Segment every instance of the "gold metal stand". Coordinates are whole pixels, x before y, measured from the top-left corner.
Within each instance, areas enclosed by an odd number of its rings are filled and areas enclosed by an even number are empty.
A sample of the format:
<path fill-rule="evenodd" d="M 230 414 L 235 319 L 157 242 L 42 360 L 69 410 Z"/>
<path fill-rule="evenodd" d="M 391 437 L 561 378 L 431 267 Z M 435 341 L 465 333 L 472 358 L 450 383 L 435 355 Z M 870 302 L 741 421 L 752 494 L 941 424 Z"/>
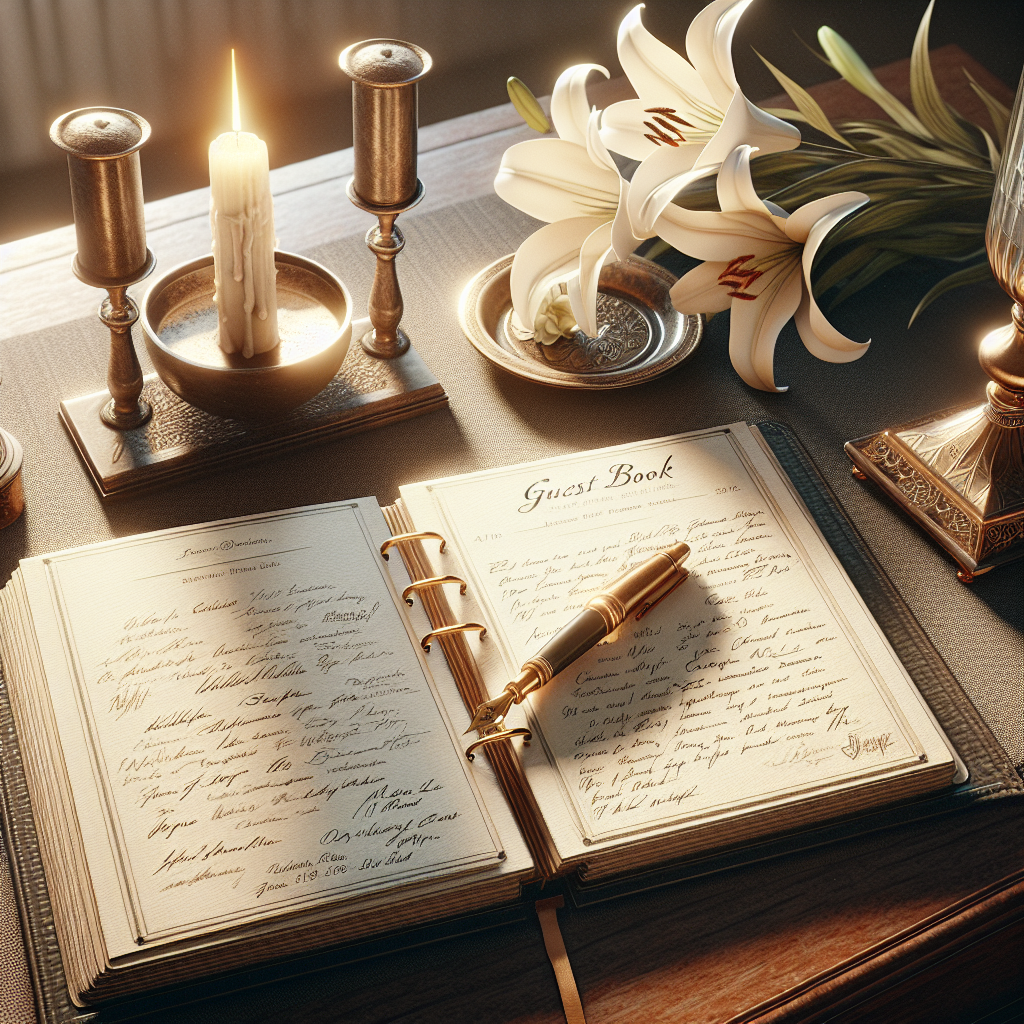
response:
<path fill-rule="evenodd" d="M 952 555 L 959 565 L 958 578 L 965 583 L 1000 564 L 1024 556 L 1024 308 L 1016 302 L 1011 324 L 990 333 L 981 343 L 980 362 L 993 381 L 987 387 L 988 404 L 967 410 L 933 417 L 848 442 L 844 448 L 854 463 L 854 476 L 875 481 Z"/>
<path fill-rule="evenodd" d="M 1024 196 L 1020 187 L 1024 170 L 1024 79 L 1023 75 L 1007 131 L 1003 156 L 996 177 L 986 234 L 986 251 L 995 278 L 1014 301 L 1011 323 L 988 334 L 980 345 L 979 359 L 990 380 L 987 405 L 952 414 L 942 414 L 846 443 L 845 449 L 854 463 L 854 476 L 873 479 L 927 530 L 960 564 L 959 579 L 964 583 L 1002 563 L 1024 556 L 1024 295 Z"/>

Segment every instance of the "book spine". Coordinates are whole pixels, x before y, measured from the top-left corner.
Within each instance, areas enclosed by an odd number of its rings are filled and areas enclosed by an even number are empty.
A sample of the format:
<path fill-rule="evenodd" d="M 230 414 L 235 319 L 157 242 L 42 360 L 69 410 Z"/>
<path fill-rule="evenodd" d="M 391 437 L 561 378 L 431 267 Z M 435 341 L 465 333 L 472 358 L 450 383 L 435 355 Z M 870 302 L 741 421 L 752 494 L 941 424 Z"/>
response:
<path fill-rule="evenodd" d="M 402 505 L 398 503 L 381 509 L 394 535 L 382 548 L 382 557 L 393 547 L 399 552 L 412 581 L 410 589 L 419 593 L 432 627 L 420 640 L 426 650 L 434 639 L 443 651 L 467 711 L 472 715 L 480 704 L 488 698 L 487 689 L 465 635 L 469 631 L 485 632 L 487 627 L 475 622 L 458 622 L 439 584 L 456 580 L 436 575 L 424 551 L 421 540 L 436 538 L 444 551 L 445 541 L 439 534 L 414 532 Z M 544 878 L 553 878 L 557 874 L 553 843 L 517 755 L 510 742 L 506 741 L 487 746 L 486 755 L 520 827 L 540 875 Z M 459 579 L 461 592 L 465 592 L 465 583 Z"/>

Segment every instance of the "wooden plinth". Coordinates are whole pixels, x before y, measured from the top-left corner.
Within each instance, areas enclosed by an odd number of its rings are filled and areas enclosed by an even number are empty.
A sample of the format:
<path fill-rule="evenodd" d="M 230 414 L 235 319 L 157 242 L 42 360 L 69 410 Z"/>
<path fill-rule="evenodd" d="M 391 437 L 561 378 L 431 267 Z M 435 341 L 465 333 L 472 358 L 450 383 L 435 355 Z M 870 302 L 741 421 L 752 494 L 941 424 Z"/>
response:
<path fill-rule="evenodd" d="M 413 348 L 398 358 L 385 360 L 371 357 L 358 344 L 352 345 L 340 371 L 322 393 L 278 421 L 261 425 L 216 417 L 189 405 L 172 393 L 154 373 L 146 376 L 142 397 L 153 405 L 153 418 L 138 428 L 119 432 L 103 424 L 98 413 L 110 397 L 106 390 L 60 403 L 61 417 L 100 495 L 104 498 L 204 472 L 227 460 L 236 461 L 367 430 L 443 408 L 449 403 L 446 392 Z"/>

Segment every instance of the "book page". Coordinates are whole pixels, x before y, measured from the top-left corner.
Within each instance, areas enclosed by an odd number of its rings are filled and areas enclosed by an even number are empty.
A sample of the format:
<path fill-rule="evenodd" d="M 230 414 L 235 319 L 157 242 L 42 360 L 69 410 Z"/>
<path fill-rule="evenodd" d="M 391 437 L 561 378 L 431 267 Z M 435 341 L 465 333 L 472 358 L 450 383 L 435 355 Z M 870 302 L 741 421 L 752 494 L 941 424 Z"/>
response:
<path fill-rule="evenodd" d="M 110 843 L 123 905 L 136 941 L 142 943 L 496 865 L 503 855 L 436 698 L 421 653 L 403 617 L 364 517 L 381 515 L 373 503 L 352 501 L 127 539 L 40 560 L 58 617 L 62 653 L 49 645 L 47 672 L 59 719 L 74 715 L 84 726 L 84 748 L 74 744 L 72 724 L 60 730 L 76 799 L 90 783 L 99 792 L 102 818 L 83 830 L 87 844 Z M 60 660 L 64 660 L 71 694 L 60 693 Z"/>
<path fill-rule="evenodd" d="M 902 670 L 830 553 L 776 476 L 774 493 L 764 480 L 774 472 L 742 423 L 738 425 L 405 488 L 402 492 L 418 528 L 436 527 L 455 545 L 471 589 L 496 633 L 488 679 L 494 693 L 602 586 L 672 542 L 690 544 L 690 578 L 641 622 L 628 622 L 617 642 L 596 647 L 529 700 L 529 721 L 555 774 L 561 798 L 584 843 L 611 840 L 921 765 L 930 757 L 951 760 Z M 548 818 L 552 801 L 536 771 L 541 802 Z M 893 687 L 906 697 L 914 726 L 893 697 Z M 537 763 L 533 750 L 523 753 L 527 765 Z"/>

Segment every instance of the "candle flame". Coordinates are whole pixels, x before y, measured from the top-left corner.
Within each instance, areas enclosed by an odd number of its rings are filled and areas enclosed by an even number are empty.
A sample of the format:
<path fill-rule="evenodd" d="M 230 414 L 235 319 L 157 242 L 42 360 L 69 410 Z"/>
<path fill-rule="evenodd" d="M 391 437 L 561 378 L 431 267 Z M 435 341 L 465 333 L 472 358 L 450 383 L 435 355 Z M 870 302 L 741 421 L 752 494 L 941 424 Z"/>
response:
<path fill-rule="evenodd" d="M 232 47 L 231 54 L 232 96 L 232 117 L 233 131 L 237 132 L 241 132 L 241 124 L 239 98 L 237 80 L 235 56 L 235 52 Z"/>

